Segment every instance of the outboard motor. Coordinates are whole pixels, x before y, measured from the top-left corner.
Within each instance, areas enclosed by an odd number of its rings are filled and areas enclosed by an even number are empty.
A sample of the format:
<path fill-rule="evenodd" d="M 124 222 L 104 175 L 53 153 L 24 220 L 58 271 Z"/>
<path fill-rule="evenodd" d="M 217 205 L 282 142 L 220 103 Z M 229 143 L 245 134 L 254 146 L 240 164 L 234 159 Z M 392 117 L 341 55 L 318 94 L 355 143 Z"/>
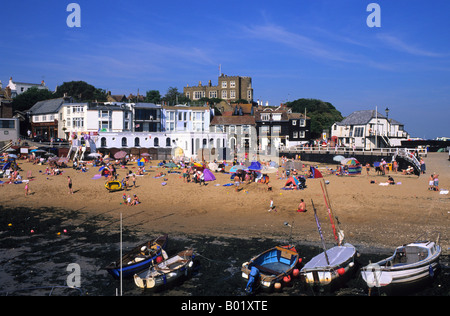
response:
<path fill-rule="evenodd" d="M 250 272 L 249 279 L 245 289 L 246 293 L 250 294 L 253 293 L 254 289 L 255 282 L 256 282 L 259 275 L 259 271 L 256 267 L 252 267 Z"/>

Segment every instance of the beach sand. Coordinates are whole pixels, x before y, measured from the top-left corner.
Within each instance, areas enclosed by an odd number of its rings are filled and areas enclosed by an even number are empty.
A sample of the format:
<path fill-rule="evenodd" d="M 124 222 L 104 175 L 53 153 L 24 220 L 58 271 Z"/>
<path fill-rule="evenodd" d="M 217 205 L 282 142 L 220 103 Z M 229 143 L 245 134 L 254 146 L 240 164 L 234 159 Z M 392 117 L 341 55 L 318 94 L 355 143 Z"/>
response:
<path fill-rule="evenodd" d="M 21 174 L 25 179 L 29 170 L 34 178 L 28 183 L 32 194 L 25 196 L 24 184 L 5 184 L 0 187 L 0 204 L 5 207 L 29 207 L 33 208 L 48 207 L 81 212 L 90 216 L 103 215 L 117 220 L 123 212 L 123 224 L 149 233 L 162 232 L 181 235 L 186 234 L 246 238 L 286 238 L 291 231 L 284 223 L 293 224 L 292 233 L 294 243 L 319 244 L 320 240 L 315 221 L 311 200 L 315 203 L 326 241 L 331 244 L 334 239 L 319 179 L 306 179 L 307 189 L 289 191 L 281 190 L 287 179 L 277 179 L 276 174 L 269 174 L 273 191 L 267 191 L 266 186 L 258 183 L 241 184 L 242 191 L 236 192 L 234 186 L 222 186 L 232 182 L 229 174 L 215 173 L 216 179 L 204 186 L 192 183 L 184 183 L 180 173 L 168 174 L 166 169 L 156 167 L 156 162 L 147 163 L 148 174 L 137 178 L 136 186 L 129 189 L 126 194 L 136 194 L 142 203 L 136 206 L 121 205 L 124 191 L 109 193 L 104 186 L 106 178 L 92 179 L 100 167 L 88 166 L 89 170 L 85 173 L 68 168 L 63 169 L 63 175 L 49 176 L 44 174 L 46 166 L 20 161 Z M 427 173 L 421 177 L 391 173 L 397 185 L 382 186 L 378 183 L 387 181 L 387 176 L 377 176 L 374 170 L 367 177 L 365 168 L 360 176 L 339 176 L 327 174 L 326 165 L 318 165 L 329 184 L 326 185 L 334 214 L 338 218 L 345 233 L 346 241 L 367 249 L 388 249 L 419 239 L 436 238 L 438 231 L 441 235 L 441 244 L 445 254 L 450 246 L 450 194 L 441 194 L 428 190 L 428 177 L 434 172 L 439 173 L 440 189 L 450 189 L 450 163 L 447 153 L 430 153 L 425 158 Z M 129 172 L 138 170 L 136 163 L 128 163 L 126 167 L 118 170 L 120 180 Z M 308 211 L 304 213 L 296 212 L 300 199 L 305 199 Z M 74 194 L 68 194 L 67 176 L 72 177 Z M 165 178 L 153 178 L 160 171 L 166 172 Z M 268 211 L 272 198 L 277 211 Z M 378 184 L 371 184 L 370 180 L 377 180 Z M 307 166 L 313 163 L 303 162 Z M 162 182 L 168 183 L 163 187 Z"/>

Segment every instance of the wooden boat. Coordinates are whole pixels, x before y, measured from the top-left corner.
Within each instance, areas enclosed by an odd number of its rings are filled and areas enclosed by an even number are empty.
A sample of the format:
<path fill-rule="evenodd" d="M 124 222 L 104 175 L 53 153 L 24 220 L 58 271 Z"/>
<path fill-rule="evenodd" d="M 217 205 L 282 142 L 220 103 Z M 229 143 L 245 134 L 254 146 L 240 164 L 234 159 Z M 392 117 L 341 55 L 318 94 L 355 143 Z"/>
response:
<path fill-rule="evenodd" d="M 105 184 L 106 189 L 110 191 L 111 192 L 118 191 L 123 189 L 122 182 L 117 180 L 113 180 L 111 181 L 107 181 Z"/>
<path fill-rule="evenodd" d="M 269 249 L 254 257 L 248 262 L 243 263 L 241 269 L 242 277 L 247 280 L 246 293 L 253 293 L 257 288 L 261 287 L 266 290 L 278 289 L 290 282 L 292 278 L 298 270 L 294 271 L 299 263 L 299 254 L 293 246 L 276 246 L 276 247 Z"/>
<path fill-rule="evenodd" d="M 192 249 L 190 249 L 178 253 L 178 254 L 160 263 L 150 267 L 149 269 L 134 275 L 135 284 L 140 288 L 149 289 L 155 289 L 170 284 L 172 284 L 176 281 L 188 276 L 192 270 L 194 265 L 194 254 Z"/>
<path fill-rule="evenodd" d="M 122 261 L 122 278 L 130 278 L 136 273 L 148 268 L 156 261 L 163 260 L 165 252 L 163 250 L 166 248 L 168 236 L 167 234 L 141 244 L 134 248 L 119 259 L 104 268 L 115 278 L 119 280 L 121 269 L 120 269 Z"/>
<path fill-rule="evenodd" d="M 357 252 L 356 248 L 351 244 L 345 243 L 344 245 L 336 246 L 326 250 L 314 257 L 308 262 L 304 266 L 300 271 L 300 278 L 309 285 L 332 286 L 336 286 L 334 283 L 340 284 L 345 283 L 354 271 L 355 265 L 355 259 Z"/>
<path fill-rule="evenodd" d="M 319 286 L 334 289 L 344 284 L 350 277 L 353 273 L 355 268 L 355 259 L 358 254 L 356 248 L 352 245 L 348 243 L 343 243 L 343 232 L 339 228 L 337 233 L 327 195 L 324 190 L 325 200 L 337 245 L 329 249 L 326 248 L 320 224 L 313 201 L 311 201 L 314 210 L 314 214 L 318 231 L 322 241 L 323 252 L 317 255 L 304 265 L 304 266 L 300 271 L 300 277 L 306 284 Z M 322 190 L 324 189 L 321 182 Z"/>
<path fill-rule="evenodd" d="M 441 252 L 441 247 L 433 241 L 425 241 L 421 242 L 415 242 L 404 245 L 397 248 L 392 256 L 378 262 L 369 264 L 361 269 L 361 273 L 362 277 L 367 284 L 369 288 L 378 287 L 385 287 L 389 285 L 411 285 L 417 282 L 432 278 L 435 274 L 439 266 L 439 259 Z"/>

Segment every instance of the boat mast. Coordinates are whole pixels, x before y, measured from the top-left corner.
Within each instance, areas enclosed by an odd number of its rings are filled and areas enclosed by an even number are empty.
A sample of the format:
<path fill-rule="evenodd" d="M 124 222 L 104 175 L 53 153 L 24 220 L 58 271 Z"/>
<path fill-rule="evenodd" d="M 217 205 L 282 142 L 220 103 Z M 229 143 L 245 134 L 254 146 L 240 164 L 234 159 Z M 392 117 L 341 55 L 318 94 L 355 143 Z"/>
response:
<path fill-rule="evenodd" d="M 322 180 L 320 183 L 322 190 L 324 198 L 328 213 L 329 217 L 332 227 L 334 236 L 336 241 L 339 247 L 341 244 L 341 240 L 338 236 L 337 232 L 336 231 L 336 226 L 334 222 L 334 216 L 331 208 L 331 204 L 329 200 L 328 191 L 326 190 L 326 186 L 321 183 L 324 182 L 323 179 Z"/>
<path fill-rule="evenodd" d="M 311 198 L 312 207 L 313 205 L 314 214 L 316 222 L 316 223 L 318 230 L 322 243 L 323 248 L 324 250 L 324 254 L 328 265 L 330 265 L 329 259 L 327 254 L 327 250 L 325 244 L 325 243 L 322 232 L 321 227 L 317 214 L 316 209 L 314 205 L 313 201 Z"/>

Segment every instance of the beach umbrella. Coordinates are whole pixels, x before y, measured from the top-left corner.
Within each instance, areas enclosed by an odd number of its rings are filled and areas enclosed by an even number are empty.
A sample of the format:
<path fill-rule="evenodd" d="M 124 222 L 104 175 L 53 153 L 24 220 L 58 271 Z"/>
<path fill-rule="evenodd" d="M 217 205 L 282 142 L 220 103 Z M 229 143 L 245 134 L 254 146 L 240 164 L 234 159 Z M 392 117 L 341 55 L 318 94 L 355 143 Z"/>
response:
<path fill-rule="evenodd" d="M 348 158 L 341 160 L 341 164 L 344 165 L 356 165 L 360 164 L 358 160 L 357 159 L 352 157 L 353 158 Z"/>
<path fill-rule="evenodd" d="M 19 157 L 17 155 L 13 154 L 8 154 L 9 159 L 10 158 L 16 159 Z"/>
<path fill-rule="evenodd" d="M 247 168 L 246 167 L 242 165 L 236 165 L 232 167 L 229 172 L 231 173 L 235 173 L 239 170 L 243 170 Z"/>
<path fill-rule="evenodd" d="M 345 157 L 341 155 L 338 155 L 333 157 L 333 161 L 339 162 L 343 160 L 344 158 L 345 160 Z"/>
<path fill-rule="evenodd" d="M 124 151 L 120 151 L 116 153 L 115 152 L 114 157 L 117 159 L 122 159 L 126 157 L 127 155 L 128 154 Z"/>
<path fill-rule="evenodd" d="M 208 164 L 208 168 L 214 171 L 216 171 L 218 169 L 218 165 L 216 164 L 217 163 L 211 162 Z"/>
<path fill-rule="evenodd" d="M 90 157 L 101 157 L 102 155 L 98 153 L 91 153 L 87 156 Z"/>

